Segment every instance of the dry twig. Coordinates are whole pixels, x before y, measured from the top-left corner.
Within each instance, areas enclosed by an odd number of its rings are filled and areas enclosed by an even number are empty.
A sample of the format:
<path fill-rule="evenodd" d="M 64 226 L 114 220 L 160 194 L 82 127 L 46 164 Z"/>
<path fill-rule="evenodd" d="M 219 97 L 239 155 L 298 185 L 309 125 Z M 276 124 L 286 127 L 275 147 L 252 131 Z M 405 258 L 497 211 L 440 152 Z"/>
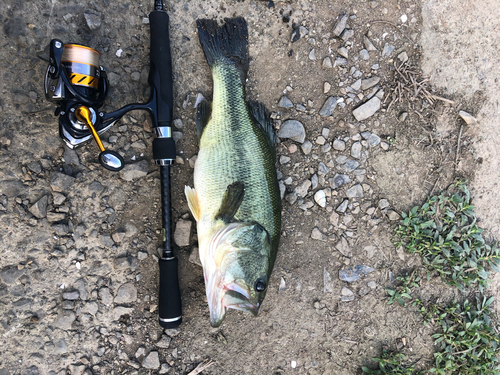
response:
<path fill-rule="evenodd" d="M 188 375 L 195 375 L 199 374 L 203 371 L 205 370 L 212 365 L 212 364 L 216 362 L 210 359 L 206 359 L 206 360 L 199 364 L 196 368 L 191 371 Z"/>

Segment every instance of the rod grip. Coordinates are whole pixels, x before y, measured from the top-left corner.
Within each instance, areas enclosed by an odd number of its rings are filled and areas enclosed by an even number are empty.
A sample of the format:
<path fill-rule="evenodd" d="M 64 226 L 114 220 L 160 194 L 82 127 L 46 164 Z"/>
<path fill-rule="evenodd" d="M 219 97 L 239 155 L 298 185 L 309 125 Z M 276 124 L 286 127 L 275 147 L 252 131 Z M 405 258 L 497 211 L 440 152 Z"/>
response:
<path fill-rule="evenodd" d="M 169 16 L 164 10 L 156 10 L 151 12 L 149 16 L 150 22 L 150 72 L 148 80 L 151 87 L 157 94 L 156 102 L 157 108 L 157 124 L 152 124 L 155 126 L 170 126 L 173 114 L 173 93 L 172 64 L 169 35 Z"/>
<path fill-rule="evenodd" d="M 178 260 L 176 257 L 167 259 L 163 258 L 159 260 L 159 324 L 164 328 L 174 328 L 179 326 L 182 321 L 182 309 L 180 292 L 178 280 Z"/>

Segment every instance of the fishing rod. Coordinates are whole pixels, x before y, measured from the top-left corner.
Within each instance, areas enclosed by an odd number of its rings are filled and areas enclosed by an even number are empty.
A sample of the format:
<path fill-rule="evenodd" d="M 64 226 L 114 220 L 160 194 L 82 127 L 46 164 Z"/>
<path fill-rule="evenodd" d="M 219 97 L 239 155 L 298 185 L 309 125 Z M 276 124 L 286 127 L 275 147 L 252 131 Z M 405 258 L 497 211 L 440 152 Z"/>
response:
<path fill-rule="evenodd" d="M 113 112 L 107 113 L 98 109 L 103 105 L 108 92 L 109 84 L 105 69 L 99 65 L 99 53 L 94 49 L 78 44 L 65 44 L 60 40 L 53 38 L 45 50 L 36 55 L 49 62 L 45 76 L 44 87 L 46 99 L 57 104 L 55 115 L 59 117 L 59 134 L 68 147 L 74 148 L 85 144 L 94 138 L 100 150 L 98 161 L 105 168 L 111 171 L 120 171 L 125 165 L 123 158 L 119 153 L 105 149 L 99 135 L 107 130 L 129 111 L 136 110 L 146 110 L 151 118 L 155 136 L 153 143 L 153 158 L 160 170 L 161 192 L 162 242 L 162 252 L 159 262 L 159 324 L 165 328 L 175 328 L 182 323 L 182 310 L 178 276 L 178 260 L 174 253 L 172 243 L 171 193 L 170 186 L 170 169 L 176 157 L 175 142 L 172 136 L 173 106 L 173 91 L 172 68 L 169 34 L 169 17 L 163 6 L 162 0 L 154 0 L 154 10 L 149 14 L 150 26 L 150 70 L 148 81 L 151 88 L 149 100 L 145 103 L 129 104 Z"/>

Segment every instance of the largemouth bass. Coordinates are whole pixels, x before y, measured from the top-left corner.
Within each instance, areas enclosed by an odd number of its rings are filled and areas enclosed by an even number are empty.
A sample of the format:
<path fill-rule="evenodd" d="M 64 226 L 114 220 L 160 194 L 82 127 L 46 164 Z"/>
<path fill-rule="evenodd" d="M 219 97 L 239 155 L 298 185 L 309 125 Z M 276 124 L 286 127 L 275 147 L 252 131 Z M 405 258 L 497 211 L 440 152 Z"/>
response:
<path fill-rule="evenodd" d="M 278 249 L 281 221 L 281 204 L 275 166 L 276 138 L 268 113 L 262 104 L 245 102 L 245 84 L 248 67 L 248 33 L 244 18 L 226 19 L 225 25 L 219 26 L 216 20 L 197 20 L 199 40 L 212 73 L 214 89 L 212 103 L 203 100 L 197 107 L 196 124 L 200 148 L 194 171 L 194 189 L 186 186 L 185 191 L 190 209 L 197 222 L 200 260 L 203 266 L 211 325 L 217 328 L 223 320 L 227 309 L 235 309 L 257 314 L 265 296 Z"/>

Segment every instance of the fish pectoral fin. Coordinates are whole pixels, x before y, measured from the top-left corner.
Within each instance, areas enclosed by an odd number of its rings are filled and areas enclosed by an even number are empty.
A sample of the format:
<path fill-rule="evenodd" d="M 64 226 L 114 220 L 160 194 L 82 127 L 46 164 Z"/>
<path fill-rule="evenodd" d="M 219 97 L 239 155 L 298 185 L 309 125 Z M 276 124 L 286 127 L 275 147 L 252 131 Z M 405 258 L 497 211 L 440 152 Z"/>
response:
<path fill-rule="evenodd" d="M 263 131 L 266 136 L 267 141 L 271 149 L 275 152 L 277 144 L 277 139 L 269 113 L 263 104 L 259 102 L 254 101 L 248 103 L 251 113 L 256 122 L 257 126 Z"/>
<path fill-rule="evenodd" d="M 201 212 L 199 204 L 197 195 L 195 189 L 188 186 L 185 186 L 185 193 L 187 200 L 189 208 L 192 214 L 196 221 L 199 221 L 201 217 Z"/>
<path fill-rule="evenodd" d="M 212 107 L 211 103 L 206 100 L 202 100 L 198 105 L 195 117 L 195 122 L 198 139 L 199 141 L 203 133 L 205 127 L 208 123 L 211 117 Z"/>
<path fill-rule="evenodd" d="M 231 221 L 234 217 L 243 200 L 245 191 L 245 187 L 243 182 L 237 181 L 228 186 L 223 196 L 222 202 L 220 207 L 215 217 L 216 220 L 220 219 L 227 223 Z"/>

